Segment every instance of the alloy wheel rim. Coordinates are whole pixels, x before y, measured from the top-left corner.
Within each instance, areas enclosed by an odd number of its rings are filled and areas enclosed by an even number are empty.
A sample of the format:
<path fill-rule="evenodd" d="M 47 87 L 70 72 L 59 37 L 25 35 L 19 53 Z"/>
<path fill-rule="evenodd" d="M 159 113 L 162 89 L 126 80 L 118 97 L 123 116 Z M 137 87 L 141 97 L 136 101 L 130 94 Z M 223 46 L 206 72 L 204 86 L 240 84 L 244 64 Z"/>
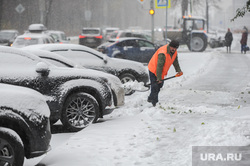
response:
<path fill-rule="evenodd" d="M 134 82 L 132 81 L 134 80 L 129 77 L 125 77 L 121 79 L 122 84 L 124 84 L 128 82 Z M 125 94 L 129 94 L 134 90 L 131 89 L 125 89 Z"/>
<path fill-rule="evenodd" d="M 91 102 L 85 99 L 78 97 L 77 98 L 71 101 L 66 110 L 66 115 L 71 126 L 73 126 L 77 128 L 82 128 L 88 126 L 94 120 L 96 115 L 95 111 L 94 106 Z"/>
<path fill-rule="evenodd" d="M 14 151 L 12 147 L 10 146 L 8 142 L 3 139 L 0 139 L 0 165 L 7 166 L 11 166 L 13 164 L 14 160 Z"/>

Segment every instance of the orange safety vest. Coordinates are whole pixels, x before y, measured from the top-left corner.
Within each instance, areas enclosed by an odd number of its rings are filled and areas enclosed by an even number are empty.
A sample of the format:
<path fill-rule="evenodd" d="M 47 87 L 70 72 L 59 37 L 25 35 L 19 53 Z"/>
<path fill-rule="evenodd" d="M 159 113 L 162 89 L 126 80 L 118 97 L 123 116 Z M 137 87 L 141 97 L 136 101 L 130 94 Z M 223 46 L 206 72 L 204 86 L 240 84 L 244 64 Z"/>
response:
<path fill-rule="evenodd" d="M 161 53 L 163 53 L 165 56 L 165 61 L 162 72 L 161 78 L 164 79 L 165 75 L 167 75 L 168 71 L 170 67 L 173 63 L 176 58 L 177 54 L 177 49 L 175 52 L 172 58 L 171 58 L 170 54 L 167 54 L 167 46 L 169 45 L 165 45 L 161 47 L 155 52 L 155 53 L 152 57 L 150 61 L 149 62 L 148 67 L 149 71 L 150 71 L 156 75 L 157 76 L 156 72 L 157 70 L 158 55 Z"/>

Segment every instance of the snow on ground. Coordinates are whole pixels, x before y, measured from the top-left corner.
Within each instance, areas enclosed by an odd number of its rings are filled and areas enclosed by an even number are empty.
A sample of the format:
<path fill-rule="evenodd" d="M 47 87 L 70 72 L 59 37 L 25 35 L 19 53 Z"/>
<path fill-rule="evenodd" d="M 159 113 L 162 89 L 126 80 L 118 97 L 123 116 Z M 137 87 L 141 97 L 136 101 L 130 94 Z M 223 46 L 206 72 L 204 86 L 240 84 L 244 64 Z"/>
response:
<path fill-rule="evenodd" d="M 48 166 L 66 166 L 70 165 L 77 166 L 83 165 L 92 166 L 187 166 L 192 165 L 192 146 L 245 146 L 250 144 L 249 134 L 250 136 L 250 117 L 247 113 L 249 106 L 242 110 L 240 105 L 228 105 L 228 101 L 235 100 L 235 96 L 229 92 L 217 91 L 195 91 L 191 89 L 182 88 L 191 83 L 195 83 L 195 79 L 212 69 L 216 63 L 219 56 L 227 48 L 220 48 L 213 50 L 209 50 L 204 53 L 198 53 L 182 52 L 180 47 L 179 57 L 179 61 L 184 74 L 182 77 L 176 78 L 166 81 L 164 86 L 160 93 L 159 99 L 159 103 L 154 107 L 146 101 L 149 91 L 145 92 L 137 92 L 130 96 L 126 96 L 126 104 L 109 115 L 100 120 L 99 123 L 93 124 L 78 133 L 58 134 L 54 134 L 52 140 L 52 150 L 39 163 Z M 187 95 L 191 96 L 191 100 L 199 100 L 201 103 L 191 103 L 185 102 L 186 99 L 180 97 Z M 172 67 L 168 75 L 171 76 L 176 73 Z M 239 45 L 236 43 L 234 52 L 239 52 Z M 207 99 L 212 103 L 222 103 L 222 105 L 212 104 L 206 104 Z M 61 136 L 65 138 L 65 142 L 60 142 Z M 198 97 L 203 97 L 195 99 L 197 93 L 199 93 Z M 56 143 L 58 140 L 60 144 Z"/>

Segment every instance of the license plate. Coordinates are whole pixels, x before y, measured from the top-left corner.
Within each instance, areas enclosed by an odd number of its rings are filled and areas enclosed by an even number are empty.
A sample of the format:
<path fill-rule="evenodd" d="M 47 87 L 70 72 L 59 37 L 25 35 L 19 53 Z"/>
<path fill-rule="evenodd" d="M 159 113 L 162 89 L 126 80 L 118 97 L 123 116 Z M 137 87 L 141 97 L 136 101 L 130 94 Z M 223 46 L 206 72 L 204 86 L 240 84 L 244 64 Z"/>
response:
<path fill-rule="evenodd" d="M 87 42 L 91 42 L 89 43 L 94 42 L 94 39 L 93 38 L 89 38 L 88 37 Z"/>

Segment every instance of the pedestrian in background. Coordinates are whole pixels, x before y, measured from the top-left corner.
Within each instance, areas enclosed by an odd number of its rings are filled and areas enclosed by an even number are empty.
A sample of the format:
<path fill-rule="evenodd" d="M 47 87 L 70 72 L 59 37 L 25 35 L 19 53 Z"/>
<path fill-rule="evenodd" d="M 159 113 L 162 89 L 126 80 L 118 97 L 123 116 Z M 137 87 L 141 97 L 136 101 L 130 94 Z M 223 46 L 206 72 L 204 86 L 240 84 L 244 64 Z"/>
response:
<path fill-rule="evenodd" d="M 173 64 L 177 73 L 175 76 L 178 77 L 182 75 L 183 75 L 183 73 L 180 68 L 177 55 L 177 50 L 179 46 L 179 42 L 176 40 L 172 40 L 170 43 L 159 48 L 152 57 L 148 65 L 149 73 L 151 84 L 151 92 L 149 96 L 147 101 L 152 103 L 154 107 L 158 101 L 158 95 L 162 87 L 164 82 L 163 81 L 164 77 L 166 76 L 171 65 Z"/>
<path fill-rule="evenodd" d="M 243 53 L 243 51 L 246 55 L 246 50 L 248 35 L 248 30 L 244 25 L 241 41 L 240 39 L 241 47 L 241 53 Z"/>
<path fill-rule="evenodd" d="M 227 48 L 227 53 L 231 53 L 231 45 L 233 40 L 233 36 L 231 30 L 230 32 L 230 28 L 228 28 L 228 30 L 225 36 L 225 45 Z"/>

